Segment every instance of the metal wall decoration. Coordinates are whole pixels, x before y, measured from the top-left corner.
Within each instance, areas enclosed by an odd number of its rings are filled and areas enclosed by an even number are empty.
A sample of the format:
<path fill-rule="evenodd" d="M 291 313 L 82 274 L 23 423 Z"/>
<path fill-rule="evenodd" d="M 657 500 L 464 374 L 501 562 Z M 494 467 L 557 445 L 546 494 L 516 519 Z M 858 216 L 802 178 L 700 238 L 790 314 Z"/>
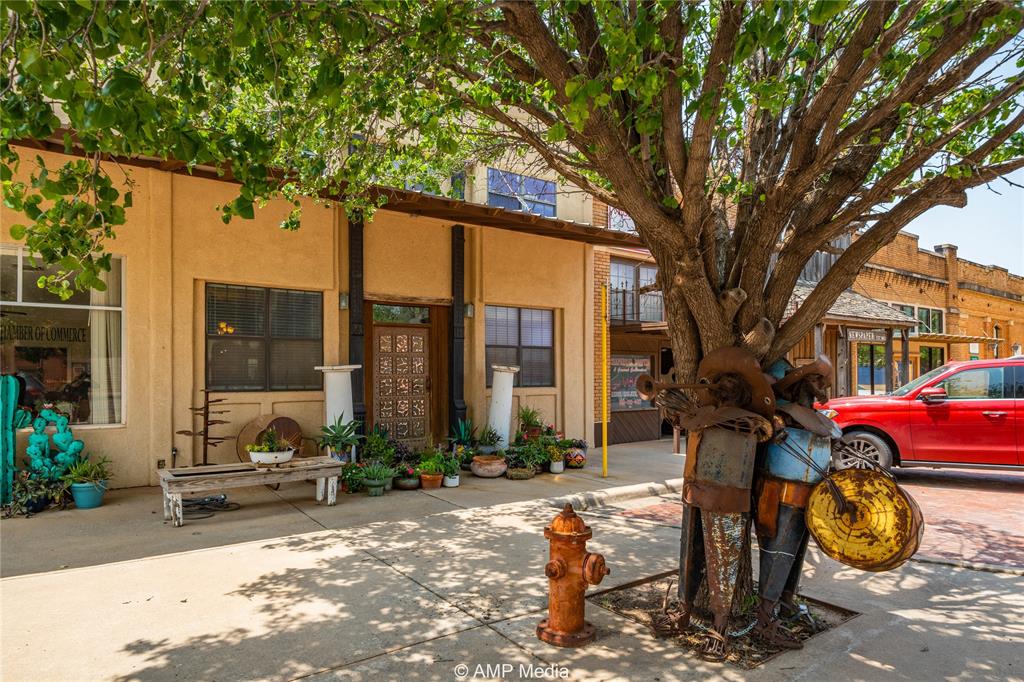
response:
<path fill-rule="evenodd" d="M 202 462 L 196 465 L 203 466 L 209 465 L 208 453 L 210 447 L 216 447 L 224 441 L 232 439 L 233 437 L 226 437 L 212 436 L 210 432 L 211 426 L 230 423 L 226 420 L 211 417 L 215 415 L 227 414 L 230 410 L 211 410 L 211 406 L 225 402 L 226 398 L 211 399 L 208 390 L 202 389 L 204 400 L 202 405 L 190 407 L 189 410 L 196 416 L 200 417 L 202 421 L 202 427 L 199 431 L 187 430 L 180 430 L 175 433 L 186 436 L 202 438 Z"/>

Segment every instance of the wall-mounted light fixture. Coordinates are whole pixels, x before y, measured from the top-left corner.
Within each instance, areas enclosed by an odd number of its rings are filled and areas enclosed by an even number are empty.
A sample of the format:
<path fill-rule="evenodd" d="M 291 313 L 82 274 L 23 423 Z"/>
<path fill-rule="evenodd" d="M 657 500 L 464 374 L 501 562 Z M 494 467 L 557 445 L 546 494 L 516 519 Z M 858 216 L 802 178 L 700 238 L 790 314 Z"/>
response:
<path fill-rule="evenodd" d="M 346 292 L 339 292 L 339 310 L 349 310 L 349 294 Z"/>
<path fill-rule="evenodd" d="M 464 317 L 469 318 L 473 318 L 475 314 L 475 308 L 473 303 L 466 303 L 464 306 Z"/>

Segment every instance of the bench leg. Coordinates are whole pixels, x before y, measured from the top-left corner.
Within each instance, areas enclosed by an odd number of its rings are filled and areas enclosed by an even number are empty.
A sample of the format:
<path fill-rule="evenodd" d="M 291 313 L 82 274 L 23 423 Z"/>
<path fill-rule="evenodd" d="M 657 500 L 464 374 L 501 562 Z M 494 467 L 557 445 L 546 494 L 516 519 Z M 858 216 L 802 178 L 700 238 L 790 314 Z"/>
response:
<path fill-rule="evenodd" d="M 181 527 L 183 524 L 183 517 L 182 494 L 175 494 L 171 496 L 172 516 L 172 525 L 175 527 Z"/>
<path fill-rule="evenodd" d="M 316 502 L 320 503 L 324 501 L 325 493 L 325 487 L 326 479 L 321 477 L 316 479 Z"/>
<path fill-rule="evenodd" d="M 335 476 L 327 479 L 327 506 L 335 506 L 337 502 L 337 493 L 339 478 Z"/>

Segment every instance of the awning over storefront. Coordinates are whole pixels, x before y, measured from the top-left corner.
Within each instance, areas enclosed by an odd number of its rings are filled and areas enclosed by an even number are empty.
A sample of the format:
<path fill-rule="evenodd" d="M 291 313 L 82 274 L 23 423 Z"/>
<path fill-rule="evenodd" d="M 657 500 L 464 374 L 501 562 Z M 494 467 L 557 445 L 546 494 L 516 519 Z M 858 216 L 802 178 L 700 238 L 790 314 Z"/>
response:
<path fill-rule="evenodd" d="M 886 304 L 857 293 L 851 290 L 845 290 L 838 298 L 825 315 L 823 321 L 827 323 L 836 323 L 871 328 L 915 328 L 918 320 Z M 795 287 L 787 307 L 785 318 L 791 316 L 808 297 L 815 287 L 810 283 L 800 282 Z"/>
<path fill-rule="evenodd" d="M 912 339 L 920 342 L 935 343 L 949 343 L 953 344 L 964 343 L 1001 343 L 1005 339 L 983 336 L 979 336 L 941 333 L 920 333 L 911 337 Z"/>

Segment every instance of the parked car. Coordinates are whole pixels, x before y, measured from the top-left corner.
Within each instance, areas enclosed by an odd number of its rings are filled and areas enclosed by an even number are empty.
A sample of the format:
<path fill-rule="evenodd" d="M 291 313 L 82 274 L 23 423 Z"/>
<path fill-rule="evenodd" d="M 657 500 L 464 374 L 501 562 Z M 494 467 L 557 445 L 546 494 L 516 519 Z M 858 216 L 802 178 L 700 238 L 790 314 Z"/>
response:
<path fill-rule="evenodd" d="M 844 432 L 844 441 L 862 457 L 870 459 L 884 467 L 899 466 L 1024 468 L 1024 357 L 952 362 L 924 374 L 890 394 L 836 398 L 829 400 L 825 407 Z M 867 465 L 856 457 L 838 452 L 833 463 L 838 469 Z"/>

